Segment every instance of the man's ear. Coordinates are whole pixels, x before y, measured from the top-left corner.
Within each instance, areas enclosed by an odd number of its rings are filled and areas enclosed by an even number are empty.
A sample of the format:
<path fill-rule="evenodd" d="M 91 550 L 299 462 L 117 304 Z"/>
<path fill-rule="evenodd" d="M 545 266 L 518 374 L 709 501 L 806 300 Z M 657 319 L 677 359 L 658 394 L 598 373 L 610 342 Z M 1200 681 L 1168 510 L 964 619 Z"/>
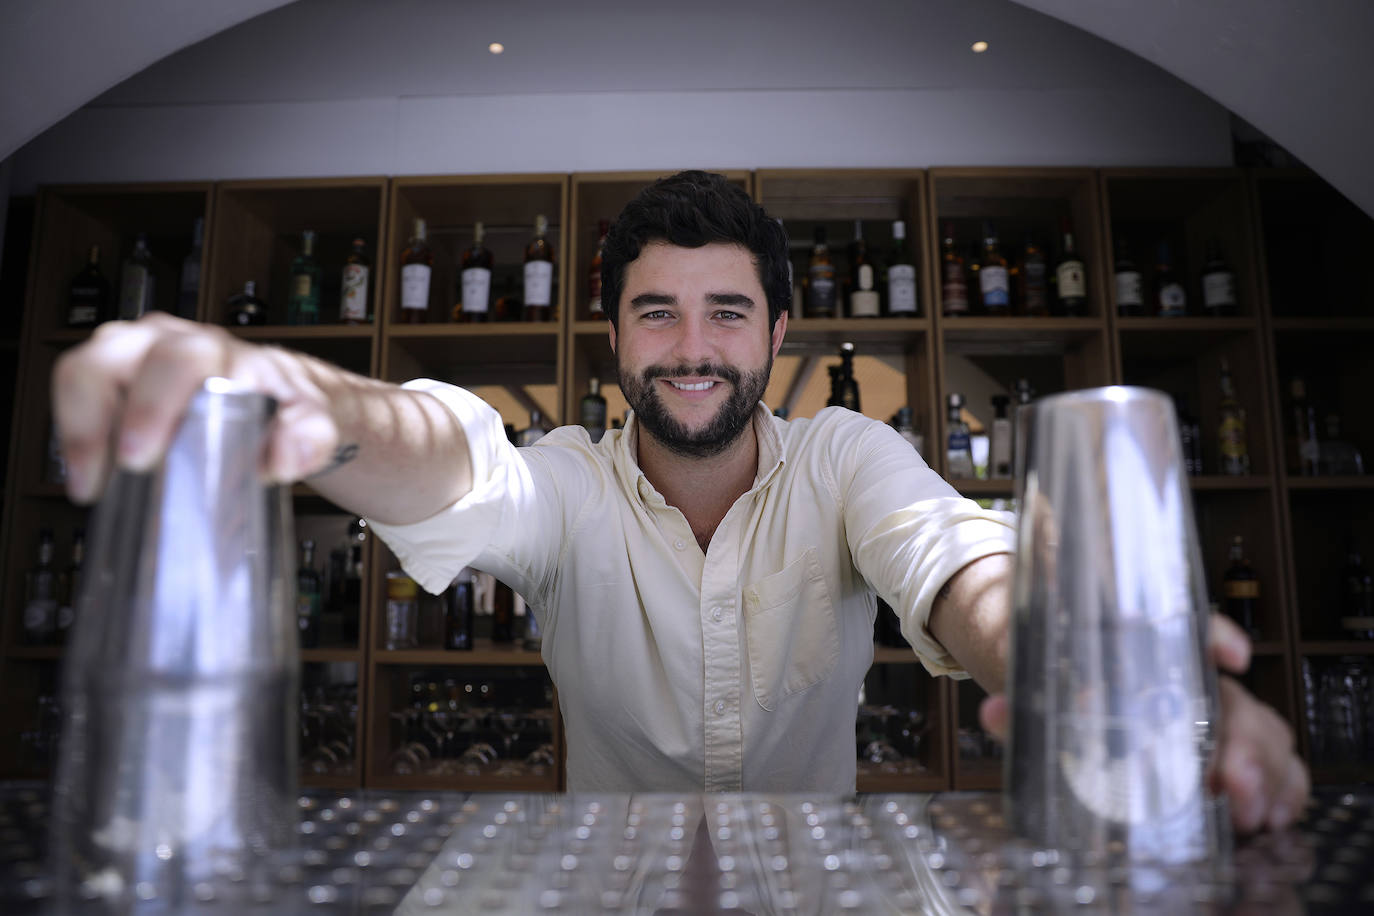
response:
<path fill-rule="evenodd" d="M 771 341 L 773 357 L 776 359 L 779 353 L 785 335 L 788 316 L 787 311 L 782 311 L 779 316 L 773 327 L 771 337 Z"/>
<path fill-rule="evenodd" d="M 608 319 L 609 337 L 609 343 L 613 354 L 615 355 L 617 339 L 615 324 Z"/>

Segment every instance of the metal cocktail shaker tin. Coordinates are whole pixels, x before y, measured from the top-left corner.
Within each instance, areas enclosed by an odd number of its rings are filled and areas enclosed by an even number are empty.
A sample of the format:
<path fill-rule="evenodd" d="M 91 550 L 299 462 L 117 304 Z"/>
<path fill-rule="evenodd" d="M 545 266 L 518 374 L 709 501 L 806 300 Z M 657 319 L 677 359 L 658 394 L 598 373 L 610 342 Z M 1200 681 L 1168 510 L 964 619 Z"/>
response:
<path fill-rule="evenodd" d="M 1005 771 L 1010 823 L 1020 836 L 1086 864 L 1220 864 L 1229 860 L 1230 827 L 1226 809 L 1207 789 L 1217 743 L 1219 702 L 1216 674 L 1206 650 L 1208 602 L 1174 408 L 1167 394 L 1142 388 L 1112 387 L 1050 396 L 1022 409 L 1019 419 L 1017 488 L 1020 505 L 1008 682 L 1012 717 Z"/>
<path fill-rule="evenodd" d="M 299 666 L 293 608 L 293 544 L 289 492 L 263 483 L 259 468 L 276 402 L 221 379 L 212 379 L 194 397 L 163 463 L 150 474 L 116 472 L 94 513 L 86 579 L 63 676 L 64 721 L 54 799 L 53 863 L 62 911 L 184 911 L 207 899 L 232 904 L 234 893 L 247 894 L 261 866 L 294 837 Z"/>

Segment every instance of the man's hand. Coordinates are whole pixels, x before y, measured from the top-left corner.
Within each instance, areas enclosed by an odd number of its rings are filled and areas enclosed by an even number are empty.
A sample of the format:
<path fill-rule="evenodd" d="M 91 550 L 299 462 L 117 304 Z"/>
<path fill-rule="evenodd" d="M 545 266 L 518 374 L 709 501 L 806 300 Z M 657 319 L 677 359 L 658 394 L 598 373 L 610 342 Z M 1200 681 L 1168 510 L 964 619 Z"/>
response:
<path fill-rule="evenodd" d="M 1310 787 L 1307 769 L 1294 751 L 1294 734 L 1286 722 L 1271 708 L 1257 700 L 1232 677 L 1220 677 L 1221 720 L 1220 748 L 1211 788 L 1229 795 L 1233 822 L 1238 831 L 1251 832 L 1263 828 L 1280 829 L 1292 823 L 1304 810 Z M 1240 675 L 1249 667 L 1250 641 L 1235 623 L 1227 618 L 1214 614 L 1209 632 L 1209 650 L 1213 659 L 1221 670 Z M 1006 740 L 1010 711 L 1005 694 L 994 694 L 985 700 L 979 712 L 982 727 L 1000 740 Z"/>

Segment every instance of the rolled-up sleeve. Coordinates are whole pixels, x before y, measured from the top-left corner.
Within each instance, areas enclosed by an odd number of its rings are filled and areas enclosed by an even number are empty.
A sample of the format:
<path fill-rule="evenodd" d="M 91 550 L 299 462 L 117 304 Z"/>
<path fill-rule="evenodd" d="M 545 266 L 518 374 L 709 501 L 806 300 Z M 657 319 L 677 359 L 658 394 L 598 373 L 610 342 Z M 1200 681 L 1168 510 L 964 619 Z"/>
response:
<path fill-rule="evenodd" d="M 959 569 L 983 557 L 1014 552 L 1016 518 L 1010 513 L 983 509 L 974 501 L 962 497 L 918 456 L 909 444 L 884 424 L 874 424 L 866 432 L 844 444 L 836 457 L 834 468 L 844 510 L 846 534 L 855 566 L 873 588 L 898 613 L 903 634 L 929 673 L 963 678 L 968 676 L 928 629 L 929 616 L 939 591 Z"/>

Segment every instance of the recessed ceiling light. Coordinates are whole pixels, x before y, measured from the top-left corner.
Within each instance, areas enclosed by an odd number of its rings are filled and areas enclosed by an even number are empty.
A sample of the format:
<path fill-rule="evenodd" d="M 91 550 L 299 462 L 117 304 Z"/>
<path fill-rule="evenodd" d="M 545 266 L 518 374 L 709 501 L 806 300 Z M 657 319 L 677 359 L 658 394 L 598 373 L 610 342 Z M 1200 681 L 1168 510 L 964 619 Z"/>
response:
<path fill-rule="evenodd" d="M 505 50 L 504 45 L 498 42 L 494 42 L 489 45 L 488 49 L 492 54 L 497 55 L 501 54 Z"/>
<path fill-rule="evenodd" d="M 971 46 L 971 50 L 975 53 L 984 53 L 989 47 L 987 41 L 977 41 Z"/>

